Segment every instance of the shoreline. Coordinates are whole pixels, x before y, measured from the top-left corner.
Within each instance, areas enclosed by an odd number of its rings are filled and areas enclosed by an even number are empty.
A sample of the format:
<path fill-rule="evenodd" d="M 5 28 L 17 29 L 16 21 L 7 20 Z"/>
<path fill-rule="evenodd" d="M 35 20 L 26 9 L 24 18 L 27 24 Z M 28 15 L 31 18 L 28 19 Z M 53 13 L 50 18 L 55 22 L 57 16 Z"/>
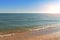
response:
<path fill-rule="evenodd" d="M 6 37 L 14 35 L 18 36 L 17 35 L 19 36 L 20 34 L 22 36 L 23 34 L 23 38 L 25 36 L 31 37 L 29 36 L 34 37 L 32 36 L 37 36 L 41 35 L 39 36 L 46 35 L 58 32 L 60 31 L 60 26 L 56 27 L 53 27 L 43 28 L 39 30 L 40 29 L 36 30 L 38 29 L 27 31 L 22 32 L 18 32 L 12 33 L 14 32 L 10 33 L 4 34 L 1 35 L 0 33 L 0 37 Z M 58 29 L 58 30 L 57 31 L 57 29 Z"/>
<path fill-rule="evenodd" d="M 0 40 L 55 40 L 60 38 L 60 34 L 59 36 L 60 32 L 60 26 L 56 27 L 58 26 L 54 27 L 50 27 L 43 29 L 39 30 L 35 30 L 23 32 L 19 32 L 7 34 L 0 35 Z M 57 31 L 57 29 L 58 29 L 58 30 Z"/>
<path fill-rule="evenodd" d="M 49 25 L 45 25 L 41 27 L 42 26 L 39 26 L 31 28 L 26 29 L 22 29 L 22 31 L 18 29 L 19 30 L 12 30 L 0 32 L 0 35 L 3 34 L 1 35 L 6 34 L 16 33 L 20 33 L 29 32 L 36 31 L 49 29 L 54 28 L 58 28 L 60 25 L 60 24 L 53 24 Z"/>

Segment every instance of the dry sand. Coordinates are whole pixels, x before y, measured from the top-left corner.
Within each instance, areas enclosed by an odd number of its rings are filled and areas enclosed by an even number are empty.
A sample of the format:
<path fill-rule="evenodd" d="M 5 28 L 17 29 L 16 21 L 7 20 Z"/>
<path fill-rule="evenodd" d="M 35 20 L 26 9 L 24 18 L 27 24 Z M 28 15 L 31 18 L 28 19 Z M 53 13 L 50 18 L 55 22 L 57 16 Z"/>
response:
<path fill-rule="evenodd" d="M 60 27 L 53 27 L 45 29 L 44 29 L 31 31 L 22 33 L 16 33 L 6 34 L 0 35 L 0 40 L 60 40 Z"/>

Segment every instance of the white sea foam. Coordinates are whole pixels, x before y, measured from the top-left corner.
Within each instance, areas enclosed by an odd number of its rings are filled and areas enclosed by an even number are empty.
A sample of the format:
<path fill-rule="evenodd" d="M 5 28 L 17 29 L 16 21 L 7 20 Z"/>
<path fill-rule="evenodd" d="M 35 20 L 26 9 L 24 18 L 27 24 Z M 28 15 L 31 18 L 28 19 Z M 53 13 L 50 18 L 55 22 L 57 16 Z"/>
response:
<path fill-rule="evenodd" d="M 6 34 L 0 35 L 0 37 L 3 37 L 10 36 L 14 35 L 14 33 L 12 34 Z"/>
<path fill-rule="evenodd" d="M 44 29 L 55 27 L 60 27 L 60 24 L 50 24 L 52 25 L 47 25 L 35 27 L 33 29 L 29 29 L 29 31 L 39 30 Z"/>

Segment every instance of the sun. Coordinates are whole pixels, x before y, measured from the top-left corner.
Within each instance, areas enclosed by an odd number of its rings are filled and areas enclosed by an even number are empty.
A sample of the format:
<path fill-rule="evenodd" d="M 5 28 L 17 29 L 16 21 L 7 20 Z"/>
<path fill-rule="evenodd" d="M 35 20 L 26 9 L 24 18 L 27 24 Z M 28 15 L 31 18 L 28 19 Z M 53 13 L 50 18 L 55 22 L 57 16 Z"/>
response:
<path fill-rule="evenodd" d="M 47 8 L 47 12 L 50 13 L 60 13 L 60 5 L 49 5 Z"/>

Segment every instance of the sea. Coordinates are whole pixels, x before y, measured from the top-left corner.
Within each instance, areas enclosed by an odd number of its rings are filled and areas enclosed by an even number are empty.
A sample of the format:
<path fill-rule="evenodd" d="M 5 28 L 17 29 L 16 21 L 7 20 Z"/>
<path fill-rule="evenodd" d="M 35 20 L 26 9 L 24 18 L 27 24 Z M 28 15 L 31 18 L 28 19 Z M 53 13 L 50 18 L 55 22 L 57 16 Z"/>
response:
<path fill-rule="evenodd" d="M 47 27 L 48 24 L 49 26 L 52 25 L 56 24 L 60 24 L 60 14 L 53 14 L 41 13 L 0 13 L 0 32 L 4 32 L 11 31 L 16 30 L 14 31 L 19 30 L 19 31 L 26 30 L 31 29 L 31 30 L 35 28 L 35 29 L 38 28 Z"/>

